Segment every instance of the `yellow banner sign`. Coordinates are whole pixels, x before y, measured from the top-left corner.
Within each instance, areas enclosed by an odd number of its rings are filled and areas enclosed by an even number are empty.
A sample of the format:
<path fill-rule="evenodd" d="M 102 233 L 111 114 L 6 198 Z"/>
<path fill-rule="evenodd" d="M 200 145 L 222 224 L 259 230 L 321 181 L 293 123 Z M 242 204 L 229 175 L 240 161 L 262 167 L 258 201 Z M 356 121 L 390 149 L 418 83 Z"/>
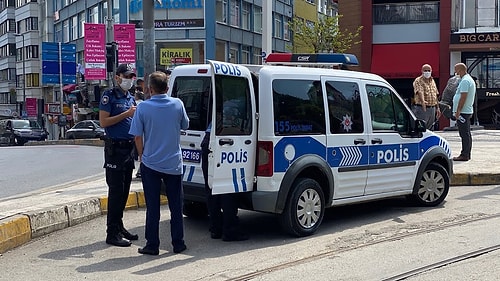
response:
<path fill-rule="evenodd" d="M 180 63 L 191 63 L 192 61 L 192 53 L 194 51 L 190 48 L 161 48 L 160 51 L 160 65 L 168 65 Z"/>

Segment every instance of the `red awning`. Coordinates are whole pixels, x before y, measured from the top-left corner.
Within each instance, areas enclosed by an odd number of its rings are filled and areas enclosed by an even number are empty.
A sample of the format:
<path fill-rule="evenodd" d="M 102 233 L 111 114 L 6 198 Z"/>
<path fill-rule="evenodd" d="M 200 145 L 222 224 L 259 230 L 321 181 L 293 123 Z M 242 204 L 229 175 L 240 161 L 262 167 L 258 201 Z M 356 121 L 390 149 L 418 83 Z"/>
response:
<path fill-rule="evenodd" d="M 62 90 L 67 93 L 70 93 L 75 90 L 77 85 L 75 84 L 68 84 L 64 86 L 63 86 Z"/>
<path fill-rule="evenodd" d="M 439 43 L 413 43 L 411 44 L 376 44 L 372 46 L 372 57 L 371 72 L 375 73 L 385 78 L 415 78 L 421 74 L 421 68 L 423 64 L 431 64 L 433 75 L 435 77 L 439 76 Z"/>

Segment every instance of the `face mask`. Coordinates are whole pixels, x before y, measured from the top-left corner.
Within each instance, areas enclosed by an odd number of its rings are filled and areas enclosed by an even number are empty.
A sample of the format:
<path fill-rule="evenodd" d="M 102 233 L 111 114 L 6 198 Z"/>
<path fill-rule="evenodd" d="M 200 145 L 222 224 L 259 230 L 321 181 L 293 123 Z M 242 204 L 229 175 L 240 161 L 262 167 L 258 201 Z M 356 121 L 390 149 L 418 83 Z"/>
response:
<path fill-rule="evenodd" d="M 459 74 L 455 73 L 455 76 L 453 76 L 457 79 L 460 79 L 461 78 Z"/>
<path fill-rule="evenodd" d="M 133 83 L 133 79 L 122 78 L 122 83 L 121 81 L 120 86 L 123 90 L 127 91 L 132 87 Z"/>
<path fill-rule="evenodd" d="M 426 78 L 430 78 L 431 76 L 431 72 L 423 72 L 423 76 Z"/>

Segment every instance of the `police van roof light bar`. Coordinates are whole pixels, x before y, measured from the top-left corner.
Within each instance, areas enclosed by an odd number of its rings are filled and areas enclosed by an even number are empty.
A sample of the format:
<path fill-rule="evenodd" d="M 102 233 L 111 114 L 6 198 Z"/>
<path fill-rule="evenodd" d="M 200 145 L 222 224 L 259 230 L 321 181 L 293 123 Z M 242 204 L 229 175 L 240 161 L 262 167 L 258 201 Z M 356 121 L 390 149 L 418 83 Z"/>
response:
<path fill-rule="evenodd" d="M 265 63 L 273 65 L 339 65 L 359 65 L 358 60 L 356 56 L 352 54 L 336 53 L 328 53 L 306 54 L 280 53 L 270 53 L 266 58 Z"/>

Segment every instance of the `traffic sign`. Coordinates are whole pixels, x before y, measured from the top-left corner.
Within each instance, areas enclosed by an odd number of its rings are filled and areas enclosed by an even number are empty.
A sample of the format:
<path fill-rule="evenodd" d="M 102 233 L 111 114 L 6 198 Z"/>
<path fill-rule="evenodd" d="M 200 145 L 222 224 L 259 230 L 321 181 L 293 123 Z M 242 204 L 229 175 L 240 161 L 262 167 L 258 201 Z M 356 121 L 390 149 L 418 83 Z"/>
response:
<path fill-rule="evenodd" d="M 42 42 L 42 84 L 76 84 L 76 45 L 74 44 L 51 42 Z M 62 75 L 62 81 L 60 80 Z"/>

